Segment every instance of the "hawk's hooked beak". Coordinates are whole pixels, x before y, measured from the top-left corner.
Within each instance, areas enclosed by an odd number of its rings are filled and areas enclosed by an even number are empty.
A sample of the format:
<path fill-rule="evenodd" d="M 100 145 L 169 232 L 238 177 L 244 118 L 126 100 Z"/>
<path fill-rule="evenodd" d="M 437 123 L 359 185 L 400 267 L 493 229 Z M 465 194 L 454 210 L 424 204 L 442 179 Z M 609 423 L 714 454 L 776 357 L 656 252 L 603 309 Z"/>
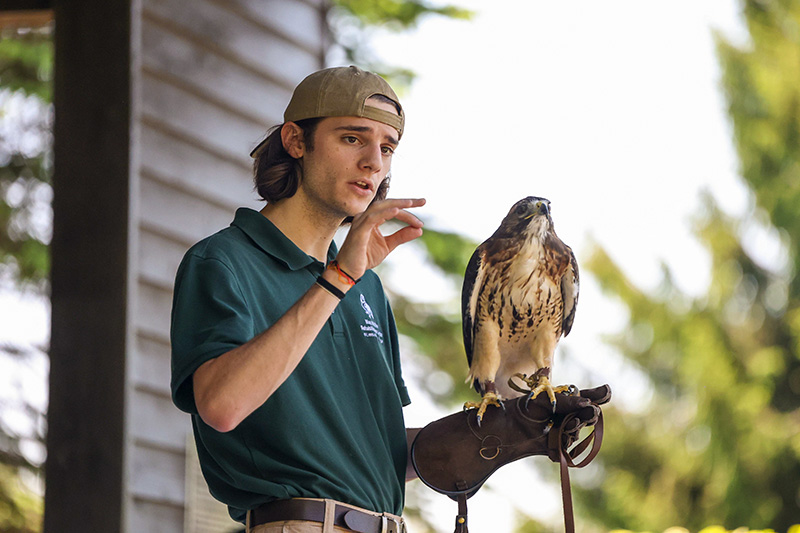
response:
<path fill-rule="evenodd" d="M 549 216 L 549 205 L 545 202 L 536 202 L 533 212 L 529 215 L 523 218 L 526 220 L 529 219 L 538 214 Z"/>
<path fill-rule="evenodd" d="M 537 202 L 536 208 L 537 212 L 541 214 L 546 216 L 549 215 L 549 207 L 547 203 L 545 202 Z"/>

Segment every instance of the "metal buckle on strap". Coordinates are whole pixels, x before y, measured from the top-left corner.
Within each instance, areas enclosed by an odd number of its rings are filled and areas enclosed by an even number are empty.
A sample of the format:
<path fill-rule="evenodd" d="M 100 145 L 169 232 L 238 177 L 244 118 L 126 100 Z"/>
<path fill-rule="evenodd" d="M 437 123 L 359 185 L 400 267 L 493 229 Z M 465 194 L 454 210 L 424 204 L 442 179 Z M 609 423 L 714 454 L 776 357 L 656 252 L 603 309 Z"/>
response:
<path fill-rule="evenodd" d="M 399 519 L 393 516 L 389 516 L 385 514 L 381 514 L 381 533 L 406 533 L 406 528 L 404 520 L 401 518 Z"/>

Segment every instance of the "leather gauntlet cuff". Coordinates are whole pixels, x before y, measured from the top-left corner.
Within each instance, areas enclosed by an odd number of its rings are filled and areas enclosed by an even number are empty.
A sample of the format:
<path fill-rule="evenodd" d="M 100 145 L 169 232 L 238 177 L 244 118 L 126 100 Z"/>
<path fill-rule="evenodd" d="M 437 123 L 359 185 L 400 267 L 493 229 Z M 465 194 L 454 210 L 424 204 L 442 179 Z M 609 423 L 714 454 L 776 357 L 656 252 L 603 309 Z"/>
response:
<path fill-rule="evenodd" d="M 599 406 L 610 401 L 611 393 L 608 385 L 582 390 L 577 394 L 557 394 L 555 414 L 545 394 L 529 402 L 523 397 L 504 402 L 504 408 L 493 408 L 484 415 L 480 426 L 477 422 L 476 409 L 456 413 L 430 423 L 420 431 L 412 445 L 411 454 L 412 464 L 421 481 L 434 490 L 459 502 L 456 531 L 466 532 L 466 500 L 477 492 L 486 480 L 499 468 L 509 463 L 531 455 L 544 455 L 561 464 L 562 486 L 566 517 L 569 510 L 568 531 L 572 510 L 567 467 L 584 467 L 598 453 L 602 439 L 602 412 Z M 571 450 L 568 449 L 577 441 L 581 429 L 588 426 L 596 426 L 595 431 Z M 592 445 L 588 456 L 577 464 L 575 459 Z"/>

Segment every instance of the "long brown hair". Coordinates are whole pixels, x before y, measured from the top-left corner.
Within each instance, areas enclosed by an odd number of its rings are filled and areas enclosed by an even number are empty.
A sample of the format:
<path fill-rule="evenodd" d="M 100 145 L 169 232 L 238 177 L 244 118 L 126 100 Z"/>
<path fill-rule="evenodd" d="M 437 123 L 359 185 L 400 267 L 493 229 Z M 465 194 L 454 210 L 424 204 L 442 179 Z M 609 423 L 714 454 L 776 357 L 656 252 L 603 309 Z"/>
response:
<path fill-rule="evenodd" d="M 302 175 L 302 167 L 301 160 L 293 158 L 284 148 L 281 137 L 282 124 L 274 127 L 269 131 L 266 138 L 255 157 L 253 166 L 255 188 L 261 198 L 269 203 L 293 196 L 296 192 Z M 314 133 L 321 118 L 313 118 L 299 121 L 295 123 L 301 128 L 306 146 L 309 150 L 313 150 Z"/>

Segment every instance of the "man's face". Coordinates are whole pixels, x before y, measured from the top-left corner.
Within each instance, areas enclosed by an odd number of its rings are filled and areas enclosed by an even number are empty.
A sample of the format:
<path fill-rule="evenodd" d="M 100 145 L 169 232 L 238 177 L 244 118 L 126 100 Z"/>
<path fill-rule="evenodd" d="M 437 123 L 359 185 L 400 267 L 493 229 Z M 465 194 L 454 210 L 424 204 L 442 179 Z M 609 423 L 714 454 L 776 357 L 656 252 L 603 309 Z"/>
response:
<path fill-rule="evenodd" d="M 371 119 L 355 117 L 328 117 L 320 121 L 314 134 L 314 149 L 303 153 L 303 172 L 298 193 L 304 196 L 313 210 L 320 210 L 338 218 L 357 215 L 366 209 L 374 197 L 378 188 L 390 170 L 393 153 L 398 143 L 398 132 L 391 126 Z M 382 102 L 369 102 L 376 107 L 396 113 L 393 105 Z"/>

